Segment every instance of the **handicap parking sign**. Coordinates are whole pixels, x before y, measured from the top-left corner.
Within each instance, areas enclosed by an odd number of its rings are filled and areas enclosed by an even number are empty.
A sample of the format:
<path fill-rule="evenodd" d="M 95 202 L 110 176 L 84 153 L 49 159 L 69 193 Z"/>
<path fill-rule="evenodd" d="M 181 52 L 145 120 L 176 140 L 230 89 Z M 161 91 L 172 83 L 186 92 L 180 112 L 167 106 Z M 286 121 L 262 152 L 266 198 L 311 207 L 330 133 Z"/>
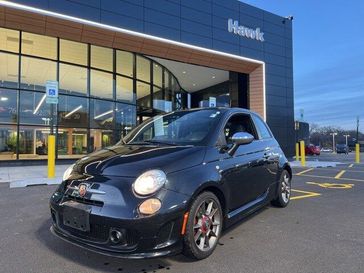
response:
<path fill-rule="evenodd" d="M 53 104 L 57 104 L 58 102 L 58 82 L 56 81 L 47 81 L 46 84 L 46 103 Z"/>
<path fill-rule="evenodd" d="M 55 96 L 56 94 L 56 90 L 54 89 L 49 89 L 48 94 L 48 96 Z"/>

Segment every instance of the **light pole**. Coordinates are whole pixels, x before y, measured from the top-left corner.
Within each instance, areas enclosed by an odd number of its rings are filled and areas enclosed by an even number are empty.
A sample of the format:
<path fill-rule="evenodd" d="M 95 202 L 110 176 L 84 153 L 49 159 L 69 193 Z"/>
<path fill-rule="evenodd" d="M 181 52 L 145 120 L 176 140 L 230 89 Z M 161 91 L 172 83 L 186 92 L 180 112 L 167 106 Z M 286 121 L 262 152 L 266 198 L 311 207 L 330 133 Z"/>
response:
<path fill-rule="evenodd" d="M 344 134 L 346 135 L 342 135 L 345 137 L 346 141 L 346 145 L 348 148 L 348 137 L 350 137 L 350 135 L 348 134 Z"/>
<path fill-rule="evenodd" d="M 332 135 L 333 139 L 333 154 L 335 151 L 335 137 L 338 133 L 337 132 L 333 132 L 329 134 Z"/>

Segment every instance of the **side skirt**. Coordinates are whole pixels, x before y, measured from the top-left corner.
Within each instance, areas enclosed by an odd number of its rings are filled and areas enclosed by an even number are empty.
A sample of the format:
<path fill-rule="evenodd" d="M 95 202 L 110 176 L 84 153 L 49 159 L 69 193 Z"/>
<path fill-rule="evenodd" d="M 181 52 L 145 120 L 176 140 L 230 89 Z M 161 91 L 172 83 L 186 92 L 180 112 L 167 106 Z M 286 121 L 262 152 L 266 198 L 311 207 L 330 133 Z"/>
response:
<path fill-rule="evenodd" d="M 269 199 L 269 195 L 270 189 L 267 189 L 267 191 L 256 199 L 231 212 L 226 215 L 226 219 L 225 223 L 227 227 L 235 223 L 243 218 L 248 215 L 254 212 L 268 203 Z"/>

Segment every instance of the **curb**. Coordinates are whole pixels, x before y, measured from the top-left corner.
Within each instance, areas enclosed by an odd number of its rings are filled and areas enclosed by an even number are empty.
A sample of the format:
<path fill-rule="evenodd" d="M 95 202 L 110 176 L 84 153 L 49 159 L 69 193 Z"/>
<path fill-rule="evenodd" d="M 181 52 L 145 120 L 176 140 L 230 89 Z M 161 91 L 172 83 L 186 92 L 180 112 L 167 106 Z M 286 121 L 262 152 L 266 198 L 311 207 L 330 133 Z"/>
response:
<path fill-rule="evenodd" d="M 10 188 L 20 188 L 29 186 L 48 185 L 57 185 L 61 183 L 62 179 L 62 177 L 58 177 L 50 179 L 48 178 L 32 178 L 24 180 L 10 181 Z"/>

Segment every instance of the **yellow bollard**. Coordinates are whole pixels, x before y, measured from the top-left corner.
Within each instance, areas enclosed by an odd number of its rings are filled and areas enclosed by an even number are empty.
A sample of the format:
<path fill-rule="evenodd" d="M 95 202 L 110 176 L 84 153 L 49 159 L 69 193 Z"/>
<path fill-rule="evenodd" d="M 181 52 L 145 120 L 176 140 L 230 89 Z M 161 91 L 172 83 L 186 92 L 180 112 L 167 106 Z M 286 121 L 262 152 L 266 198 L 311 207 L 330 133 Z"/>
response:
<path fill-rule="evenodd" d="M 356 153 L 355 160 L 356 158 L 355 162 L 357 163 L 360 163 L 360 144 L 357 143 L 355 148 L 356 152 Z"/>
<path fill-rule="evenodd" d="M 295 149 L 296 153 L 296 161 L 299 161 L 300 158 L 299 153 L 299 143 L 297 142 L 295 146 L 296 146 L 296 151 Z"/>
<path fill-rule="evenodd" d="M 49 135 L 48 138 L 48 178 L 54 178 L 55 176 L 55 136 L 53 135 Z"/>
<path fill-rule="evenodd" d="M 305 153 L 305 143 L 304 141 L 300 141 L 300 144 L 301 164 L 303 167 L 306 166 Z"/>

